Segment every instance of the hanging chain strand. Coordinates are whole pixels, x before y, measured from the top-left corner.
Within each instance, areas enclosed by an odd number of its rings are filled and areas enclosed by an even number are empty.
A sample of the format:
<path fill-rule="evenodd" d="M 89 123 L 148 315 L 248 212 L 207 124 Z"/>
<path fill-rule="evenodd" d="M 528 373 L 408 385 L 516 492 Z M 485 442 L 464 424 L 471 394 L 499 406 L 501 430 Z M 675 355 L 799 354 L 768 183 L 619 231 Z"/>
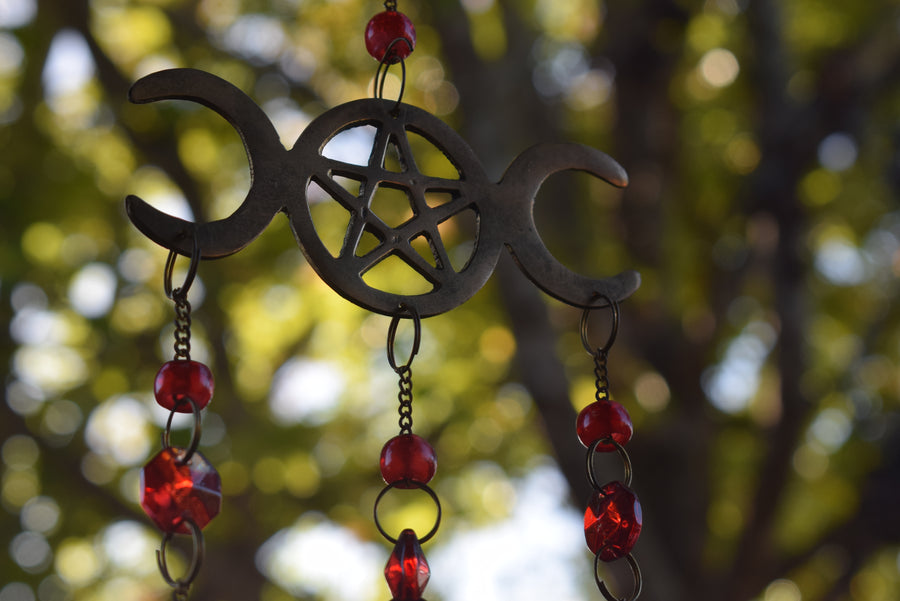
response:
<path fill-rule="evenodd" d="M 190 360 L 190 355 L 191 345 L 190 341 L 191 335 L 191 306 L 186 294 L 177 294 L 173 296 L 175 303 L 175 331 L 174 335 L 175 339 L 174 347 L 175 353 L 175 359 L 179 359 Z"/>
<path fill-rule="evenodd" d="M 588 479 L 594 491 L 591 502 L 585 515 L 585 533 L 588 533 L 588 517 L 599 523 L 605 510 L 603 503 L 594 504 L 594 499 L 603 499 L 614 507 L 616 501 L 608 496 L 607 487 L 620 487 L 626 489 L 622 494 L 631 495 L 632 505 L 637 505 L 637 513 L 629 518 L 638 520 L 638 535 L 640 531 L 640 510 L 637 498 L 629 489 L 632 478 L 632 467 L 630 458 L 624 446 L 631 435 L 630 419 L 625 412 L 629 427 L 627 437 L 618 442 L 616 436 L 623 436 L 621 429 L 617 432 L 608 424 L 604 434 L 592 441 L 581 440 L 587 446 L 586 467 Z M 606 408 L 601 414 L 617 404 L 610 399 L 608 368 L 608 356 L 617 336 L 619 321 L 619 310 L 618 303 L 602 295 L 599 299 L 605 301 L 603 305 L 584 308 L 581 321 L 581 337 L 584 348 L 593 359 L 596 391 L 595 400 Z M 606 601 L 635 601 L 641 593 L 643 579 L 640 568 L 629 547 L 620 554 L 603 555 L 611 541 L 604 542 L 596 549 L 589 540 L 588 545 L 594 553 L 594 576 L 598 589 Z M 630 567 L 634 581 L 631 593 L 623 597 L 613 594 L 600 575 L 600 563 L 623 559 Z M 625 474 L 624 483 L 617 481 L 604 485 L 597 479 L 594 468 L 595 453 L 614 451 L 619 454 L 623 462 Z M 612 323 L 608 337 L 602 346 L 592 344 L 588 339 L 588 317 L 593 310 L 608 307 L 612 312 Z M 619 513 L 617 523 L 623 524 L 627 521 Z M 628 509 L 626 502 L 621 509 Z M 593 536 L 599 536 L 595 531 Z"/>
<path fill-rule="evenodd" d="M 405 306 L 401 306 L 398 313 L 392 319 L 388 329 L 387 346 L 388 361 L 391 367 L 399 377 L 399 391 L 398 395 L 399 405 L 399 423 L 401 435 L 412 433 L 412 407 L 413 393 L 411 364 L 419 348 L 421 337 L 421 326 L 420 319 L 416 311 Z M 405 363 L 398 363 L 395 354 L 395 346 L 397 329 L 401 319 L 407 313 L 413 322 L 414 334 L 412 347 Z"/>
<path fill-rule="evenodd" d="M 598 349 L 593 355 L 594 363 L 595 387 L 596 385 L 595 399 L 598 401 L 609 401 L 609 386 L 607 362 L 608 358 L 608 350 L 602 349 Z"/>
<path fill-rule="evenodd" d="M 396 11 L 397 9 L 397 0 L 385 0 L 384 5 L 385 9 L 388 11 Z"/>
<path fill-rule="evenodd" d="M 399 376 L 399 391 L 398 395 L 399 405 L 398 410 L 399 416 L 400 435 L 411 434 L 413 425 L 412 414 L 412 402 L 413 398 L 412 389 L 412 371 L 409 365 L 401 366 L 396 370 Z"/>

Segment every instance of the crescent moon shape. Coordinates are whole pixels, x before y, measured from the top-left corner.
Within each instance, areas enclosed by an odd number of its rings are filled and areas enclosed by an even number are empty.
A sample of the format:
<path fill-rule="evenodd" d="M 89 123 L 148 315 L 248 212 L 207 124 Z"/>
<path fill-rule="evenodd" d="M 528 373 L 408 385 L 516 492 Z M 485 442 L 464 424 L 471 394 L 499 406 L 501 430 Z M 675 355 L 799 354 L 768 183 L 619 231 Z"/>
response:
<path fill-rule="evenodd" d="M 534 221 L 533 206 L 538 191 L 545 180 L 555 173 L 567 170 L 577 170 L 589 173 L 617 187 L 625 187 L 628 183 L 627 173 L 615 160 L 598 150 L 581 144 L 541 144 L 527 149 L 513 161 L 498 184 L 498 199 L 502 202 L 505 218 L 505 242 L 516 262 L 528 278 L 548 294 L 571 305 L 584 308 L 589 307 L 598 294 L 616 301 L 624 300 L 640 287 L 640 276 L 636 271 L 628 270 L 610 278 L 593 279 L 582 276 L 563 266 L 549 251 L 540 238 Z"/>
<path fill-rule="evenodd" d="M 241 250 L 261 233 L 284 204 L 283 198 L 284 177 L 279 177 L 286 153 L 271 122 L 259 106 L 238 88 L 217 76 L 196 69 L 170 69 L 151 74 L 137 81 L 129 92 L 129 98 L 133 103 L 142 104 L 168 99 L 185 100 L 198 103 L 213 110 L 226 119 L 235 129 L 242 139 L 250 166 L 251 185 L 247 195 L 237 210 L 227 218 L 203 224 L 197 224 L 177 218 L 157 210 L 138 197 L 131 195 L 126 198 L 126 210 L 130 219 L 141 232 L 158 244 L 185 256 L 191 256 L 193 248 L 193 237 L 197 235 L 203 258 L 208 259 L 227 256 Z"/>

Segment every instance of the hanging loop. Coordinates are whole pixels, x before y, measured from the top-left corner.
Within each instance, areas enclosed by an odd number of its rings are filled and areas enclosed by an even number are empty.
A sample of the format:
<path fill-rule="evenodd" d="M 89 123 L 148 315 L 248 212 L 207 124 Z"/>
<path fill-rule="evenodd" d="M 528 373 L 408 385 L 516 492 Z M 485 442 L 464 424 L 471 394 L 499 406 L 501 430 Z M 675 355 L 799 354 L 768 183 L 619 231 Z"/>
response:
<path fill-rule="evenodd" d="M 162 434 L 162 440 L 163 448 L 168 449 L 174 448 L 170 443 L 170 436 L 173 419 L 176 413 L 180 413 L 177 409 L 186 403 L 190 403 L 193 415 L 193 424 L 191 438 L 188 448 L 184 452 L 183 456 L 178 459 L 178 464 L 183 465 L 187 464 L 197 450 L 201 437 L 202 430 L 201 415 L 201 409 L 195 401 L 188 397 L 184 397 L 178 400 L 178 401 L 170 412 L 165 429 Z"/>
<path fill-rule="evenodd" d="M 594 460 L 598 445 L 612 445 L 619 454 L 623 462 L 624 472 L 623 479 L 623 483 L 626 487 L 630 487 L 633 475 L 632 464 L 629 455 L 623 446 L 612 438 L 602 438 L 593 442 L 588 449 L 586 459 L 586 469 L 589 480 L 594 489 L 599 491 L 602 487 L 595 475 Z"/>
<path fill-rule="evenodd" d="M 170 249 L 166 262 L 164 272 L 164 290 L 167 297 L 172 300 L 185 299 L 198 271 L 199 263 L 202 257 L 199 242 L 199 238 L 196 234 L 192 235 L 193 243 L 193 247 L 187 274 L 183 283 L 180 287 L 174 289 L 172 281 L 176 260 L 179 254 L 175 249 Z"/>
<path fill-rule="evenodd" d="M 170 531 L 164 534 L 160 548 L 157 552 L 157 560 L 160 572 L 163 578 L 168 585 L 174 588 L 173 598 L 185 598 L 189 588 L 198 575 L 204 558 L 205 551 L 203 537 L 200 527 L 191 519 L 184 516 L 176 526 L 183 524 L 187 525 L 192 539 L 192 554 L 191 561 L 183 578 L 173 579 L 169 571 L 167 561 L 167 549 L 174 533 Z"/>
<path fill-rule="evenodd" d="M 591 301 L 601 300 L 605 301 L 605 304 L 586 307 L 583 311 L 580 324 L 581 337 L 582 343 L 586 351 L 592 356 L 597 357 L 598 355 L 607 353 L 611 348 L 616 339 L 619 323 L 619 307 L 618 302 L 603 294 L 597 293 Z M 588 322 L 591 310 L 610 307 L 612 314 L 612 323 L 610 328 L 610 332 L 603 346 L 595 346 L 590 343 L 588 333 Z"/>
<path fill-rule="evenodd" d="M 410 480 L 399 480 L 385 486 L 376 499 L 373 512 L 375 525 L 380 534 L 392 544 L 397 544 L 398 539 L 388 534 L 384 529 L 380 522 L 378 515 L 378 507 L 383 497 L 391 490 L 396 487 L 401 487 L 405 489 L 419 489 L 425 491 L 432 499 L 436 505 L 437 513 L 435 523 L 431 530 L 424 536 L 419 538 L 420 543 L 424 544 L 431 539 L 435 535 L 439 528 L 442 517 L 442 509 L 440 501 L 436 493 L 426 483 Z"/>
<path fill-rule="evenodd" d="M 634 580 L 634 584 L 630 595 L 626 597 L 618 597 L 613 595 L 603 580 L 599 575 L 600 553 L 595 554 L 594 571 L 595 581 L 601 593 L 607 601 L 635 601 L 640 595 L 642 588 L 642 576 L 640 568 L 636 560 L 630 552 L 625 558 L 631 569 Z"/>
<path fill-rule="evenodd" d="M 387 340 L 387 353 L 389 364 L 395 372 L 402 375 L 401 372 L 409 369 L 415 356 L 418 352 L 421 340 L 421 321 L 418 312 L 414 306 L 401 304 L 397 313 L 393 316 L 389 326 Z M 413 345 L 407 360 L 402 364 L 398 364 L 395 355 L 395 345 L 397 330 L 400 321 L 405 315 L 409 316 L 413 321 L 414 333 Z"/>
<path fill-rule="evenodd" d="M 398 37 L 391 41 L 386 50 L 379 63 L 373 83 L 374 89 L 374 96 L 379 99 L 384 99 L 384 88 L 391 63 L 390 59 L 394 46 L 402 42 L 408 46 L 410 53 L 414 50 L 411 42 L 404 37 Z M 405 89 L 407 73 L 404 59 L 400 57 L 399 61 L 401 65 L 401 85 L 399 94 L 396 103 L 391 112 L 393 114 L 397 112 L 401 104 Z"/>

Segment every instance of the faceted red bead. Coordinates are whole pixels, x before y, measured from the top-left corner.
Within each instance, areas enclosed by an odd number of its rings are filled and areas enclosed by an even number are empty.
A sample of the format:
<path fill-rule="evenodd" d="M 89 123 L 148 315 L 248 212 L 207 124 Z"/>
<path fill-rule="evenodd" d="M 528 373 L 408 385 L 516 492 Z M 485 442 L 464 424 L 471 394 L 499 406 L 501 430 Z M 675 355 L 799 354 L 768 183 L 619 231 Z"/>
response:
<path fill-rule="evenodd" d="M 405 39 L 409 44 L 399 41 L 394 44 L 385 62 L 389 64 L 394 64 L 410 55 L 415 46 L 416 40 L 416 32 L 411 20 L 405 15 L 397 11 L 388 10 L 377 14 L 369 21 L 365 33 L 365 42 L 367 50 L 375 59 L 381 61 L 392 42 L 400 38 Z"/>
<path fill-rule="evenodd" d="M 577 435 L 583 444 L 588 447 L 596 441 L 605 438 L 611 438 L 621 445 L 625 444 L 632 438 L 633 428 L 630 416 L 624 407 L 616 402 L 607 400 L 592 402 L 579 413 L 576 424 Z M 612 444 L 600 444 L 596 446 L 596 451 L 609 452 L 616 450 Z"/>
<path fill-rule="evenodd" d="M 167 448 L 158 453 L 141 471 L 140 502 L 144 510 L 160 529 L 166 532 L 191 533 L 182 520 L 188 517 L 202 529 L 219 513 L 221 505 L 221 482 L 219 474 L 199 452 L 195 452 L 187 463 L 181 464 L 179 459 L 185 455 L 185 449 Z"/>
<path fill-rule="evenodd" d="M 394 601 L 419 601 L 430 578 L 430 569 L 422 551 L 419 541 L 414 531 L 410 529 L 405 529 L 401 533 L 384 570 L 386 580 L 393 596 Z"/>
<path fill-rule="evenodd" d="M 403 434 L 390 439 L 384 446 L 381 453 L 380 466 L 383 479 L 388 484 L 396 484 L 396 488 L 407 489 L 416 487 L 411 484 L 403 484 L 404 480 L 422 483 L 428 483 L 433 477 L 436 471 L 437 462 L 434 450 L 424 438 L 414 434 Z"/>
<path fill-rule="evenodd" d="M 188 360 L 173 360 L 165 363 L 157 373 L 154 384 L 154 393 L 158 404 L 167 409 L 182 413 L 192 413 L 191 403 L 185 402 L 186 397 L 192 399 L 200 409 L 204 408 L 209 402 L 213 395 L 214 389 L 214 380 L 211 372 L 207 366 L 199 362 Z"/>
<path fill-rule="evenodd" d="M 584 528 L 587 545 L 594 554 L 600 553 L 600 559 L 604 561 L 612 561 L 628 554 L 636 543 L 642 528 L 642 513 L 640 504 L 635 494 L 620 482 L 610 482 L 592 495 L 584 516 Z"/>

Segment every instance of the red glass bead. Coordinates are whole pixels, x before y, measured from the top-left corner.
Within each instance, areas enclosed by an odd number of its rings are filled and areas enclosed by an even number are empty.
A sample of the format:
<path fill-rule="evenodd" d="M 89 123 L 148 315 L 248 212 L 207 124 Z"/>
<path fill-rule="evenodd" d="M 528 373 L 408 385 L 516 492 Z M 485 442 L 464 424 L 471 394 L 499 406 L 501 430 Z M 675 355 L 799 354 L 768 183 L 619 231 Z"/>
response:
<path fill-rule="evenodd" d="M 433 477 L 436 471 L 437 462 L 434 450 L 424 438 L 414 434 L 402 434 L 389 440 L 384 446 L 381 453 L 380 466 L 383 479 L 388 484 L 396 484 L 397 488 L 406 489 L 415 488 L 414 484 L 404 484 L 403 481 L 412 481 L 427 484 Z"/>
<path fill-rule="evenodd" d="M 642 512 L 640 504 L 635 494 L 620 482 L 610 482 L 592 495 L 584 516 L 584 528 L 587 545 L 594 554 L 600 553 L 600 559 L 604 561 L 612 561 L 628 554 L 634 546 L 642 529 Z"/>
<path fill-rule="evenodd" d="M 158 404 L 167 409 L 182 413 L 192 413 L 191 404 L 184 401 L 188 397 L 195 402 L 199 409 L 205 408 L 214 394 L 214 380 L 211 372 L 207 366 L 199 362 L 188 360 L 173 360 L 165 363 L 157 373 L 154 384 L 154 393 Z"/>
<path fill-rule="evenodd" d="M 576 424 L 577 435 L 583 444 L 588 447 L 596 441 L 605 438 L 611 438 L 621 445 L 625 444 L 632 438 L 633 428 L 630 416 L 624 407 L 616 402 L 607 400 L 592 402 L 579 413 Z M 612 444 L 600 444 L 596 446 L 596 451 L 609 452 L 616 450 Z"/>
<path fill-rule="evenodd" d="M 399 41 L 394 44 L 385 62 L 389 64 L 394 64 L 410 55 L 415 46 L 416 40 L 415 28 L 409 18 L 402 13 L 392 10 L 388 10 L 377 14 L 369 21 L 365 33 L 365 42 L 367 50 L 375 59 L 381 61 L 392 42 L 400 38 L 405 39 L 409 44 Z"/>
<path fill-rule="evenodd" d="M 421 548 L 418 538 L 412 529 L 405 529 L 401 533 L 384 570 L 386 580 L 393 596 L 394 601 L 419 601 L 430 578 L 430 569 Z"/>
<path fill-rule="evenodd" d="M 187 463 L 181 465 L 180 458 L 184 456 L 185 450 L 178 448 L 166 448 L 159 453 L 141 470 L 140 502 L 145 512 L 162 531 L 189 534 L 191 530 L 181 521 L 188 517 L 202 529 L 219 513 L 221 505 L 221 482 L 219 474 L 199 452 L 195 452 Z"/>

